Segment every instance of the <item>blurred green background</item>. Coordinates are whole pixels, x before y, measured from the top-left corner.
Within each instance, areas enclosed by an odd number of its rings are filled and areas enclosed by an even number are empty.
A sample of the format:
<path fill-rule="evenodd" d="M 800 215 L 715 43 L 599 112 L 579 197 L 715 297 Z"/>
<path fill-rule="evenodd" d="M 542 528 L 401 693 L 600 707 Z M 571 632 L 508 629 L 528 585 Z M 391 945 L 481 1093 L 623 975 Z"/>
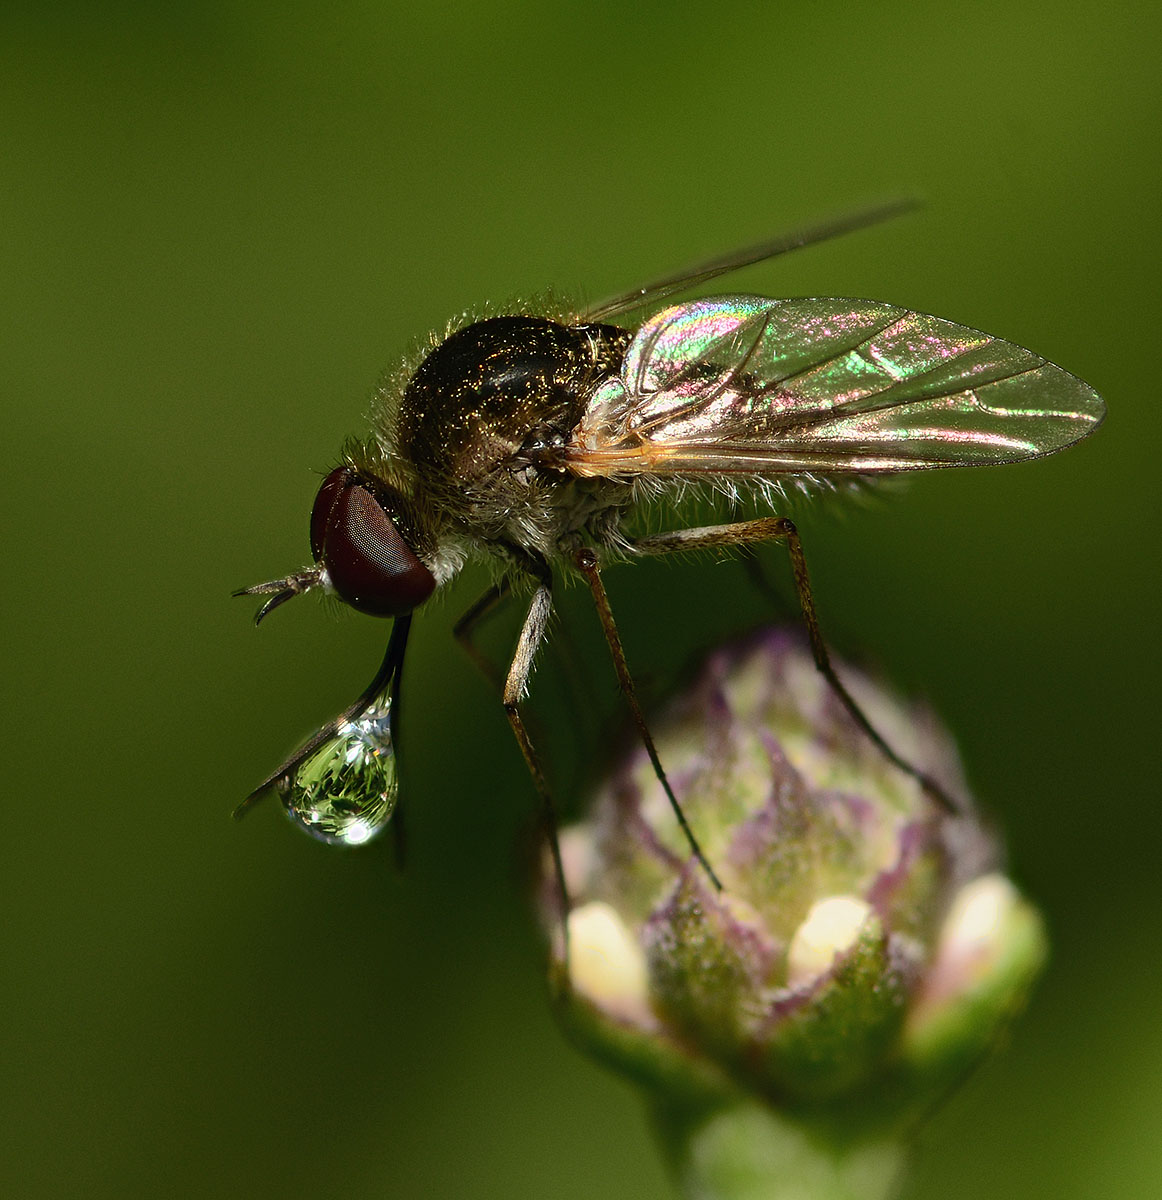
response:
<path fill-rule="evenodd" d="M 1160 11 L 1151 5 L 771 5 L 237 4 L 193 1 L 177 9 L 144 3 L 4 5 L 0 12 L 0 384 L 4 416 L 4 804 L 0 1192 L 14 1196 L 668 1197 L 637 1096 L 565 1045 L 549 1017 L 522 862 L 536 801 L 498 706 L 448 633 L 482 580 L 475 574 L 415 623 L 403 729 L 410 863 L 400 877 L 386 845 L 344 854 L 309 843 L 270 804 L 235 826 L 229 809 L 305 733 L 352 698 L 376 666 L 387 627 L 369 619 L 332 620 L 312 601 L 290 605 L 258 633 L 231 589 L 302 565 L 316 479 L 362 418 L 378 376 L 413 338 L 475 303 L 556 285 L 598 297 L 720 249 L 885 195 L 923 196 L 921 213 L 746 273 L 728 285 L 776 294 L 866 295 L 937 313 L 1034 347 L 1100 388 L 1112 417 L 1092 442 L 1036 465 L 923 477 L 879 504 L 799 510 L 825 627 L 835 647 L 882 663 L 901 685 L 929 695 L 957 732 L 980 799 L 1008 830 L 1013 874 L 1046 911 L 1055 945 L 1051 968 L 1010 1045 L 940 1112 L 921 1138 L 906 1197 L 1148 1197 L 1162 1192 L 1162 1041 L 1157 699 L 1159 96 Z M 628 649 L 648 689 L 711 640 L 759 621 L 764 609 L 737 566 L 695 562 L 622 569 L 607 579 Z M 533 691 L 558 785 L 573 800 L 595 737 L 548 659 Z M 573 588 L 561 609 L 586 649 L 596 622 Z M 593 651 L 595 709 L 617 714 L 612 673 Z M 512 617 L 486 639 L 498 656 L 515 630 Z"/>

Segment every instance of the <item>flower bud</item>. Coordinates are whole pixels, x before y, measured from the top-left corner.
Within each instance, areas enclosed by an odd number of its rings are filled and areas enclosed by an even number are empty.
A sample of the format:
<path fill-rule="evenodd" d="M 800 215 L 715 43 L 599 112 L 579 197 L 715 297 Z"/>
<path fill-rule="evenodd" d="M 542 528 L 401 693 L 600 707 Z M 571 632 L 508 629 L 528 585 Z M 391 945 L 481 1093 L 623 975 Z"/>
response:
<path fill-rule="evenodd" d="M 563 915 L 549 868 L 542 888 L 547 925 L 569 935 L 554 937 L 555 976 L 563 980 L 561 1014 L 586 1047 L 649 1087 L 658 1112 L 709 1115 L 746 1103 L 749 1122 L 757 1110 L 826 1130 L 833 1145 L 867 1144 L 903 1132 L 986 1051 L 1022 1002 L 1044 958 L 1039 918 L 997 869 L 997 845 L 969 804 L 954 745 L 927 711 L 901 702 L 883 687 L 841 664 L 840 673 L 873 726 L 902 757 L 942 784 L 960 807 L 949 814 L 871 742 L 816 670 L 810 653 L 796 634 L 775 629 L 718 650 L 653 729 L 661 761 L 700 845 L 724 886 L 719 893 L 693 856 L 643 749 L 633 749 L 601 786 L 586 821 L 561 835 L 570 911 Z M 689 1130 L 675 1142 L 689 1149 L 697 1141 Z"/>

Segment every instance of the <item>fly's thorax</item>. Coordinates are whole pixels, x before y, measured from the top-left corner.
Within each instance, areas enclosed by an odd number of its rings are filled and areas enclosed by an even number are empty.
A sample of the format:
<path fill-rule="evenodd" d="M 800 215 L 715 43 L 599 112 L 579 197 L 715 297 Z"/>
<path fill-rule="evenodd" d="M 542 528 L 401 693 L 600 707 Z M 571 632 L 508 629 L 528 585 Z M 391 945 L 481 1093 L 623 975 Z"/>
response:
<path fill-rule="evenodd" d="M 431 493 L 453 497 L 487 481 L 490 489 L 495 486 L 494 473 L 526 474 L 548 458 L 553 447 L 562 444 L 580 420 L 588 397 L 600 381 L 619 368 L 630 334 L 614 326 L 566 325 L 540 316 L 502 316 L 479 321 L 450 335 L 427 356 L 404 389 L 395 428 L 396 450 Z"/>

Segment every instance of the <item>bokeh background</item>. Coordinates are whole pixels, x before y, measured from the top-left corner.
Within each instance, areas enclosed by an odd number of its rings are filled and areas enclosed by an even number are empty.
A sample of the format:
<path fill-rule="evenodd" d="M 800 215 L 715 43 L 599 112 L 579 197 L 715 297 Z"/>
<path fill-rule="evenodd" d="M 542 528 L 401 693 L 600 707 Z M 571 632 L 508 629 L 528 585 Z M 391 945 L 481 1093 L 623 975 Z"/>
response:
<path fill-rule="evenodd" d="M 386 844 L 344 854 L 308 842 L 270 804 L 236 826 L 230 808 L 305 733 L 351 699 L 374 670 L 387 629 L 371 619 L 334 620 L 312 600 L 290 605 L 258 633 L 231 589 L 302 564 L 313 489 L 406 342 L 469 306 L 554 285 L 598 297 L 715 251 L 888 194 L 923 197 L 921 213 L 745 273 L 730 286 L 780 294 L 866 295 L 937 313 L 1032 346 L 1100 387 L 1113 413 L 1099 435 L 1064 456 L 1017 468 L 929 475 L 878 504 L 798 509 L 830 640 L 932 699 L 957 732 L 979 797 L 1008 830 L 1013 874 L 1046 911 L 1055 945 L 1050 970 L 1010 1044 L 937 1115 L 920 1140 L 906 1197 L 1148 1197 L 1162 1192 L 1162 1051 L 1157 611 L 1158 479 L 1159 9 L 1142 4 L 433 4 L 9 3 L 0 8 L 0 351 L 3 424 L 5 829 L 1 850 L 0 1192 L 12 1196 L 668 1197 L 638 1097 L 565 1044 L 549 1016 L 526 876 L 536 802 L 499 708 L 448 632 L 483 580 L 475 574 L 415 623 L 403 729 L 410 861 L 400 876 Z M 698 562 L 625 568 L 607 578 L 626 643 L 649 694 L 709 642 L 763 619 L 739 566 Z M 557 784 L 574 805 L 618 702 L 577 589 L 561 605 L 590 669 L 576 688 L 549 658 L 532 692 Z M 485 638 L 499 658 L 516 628 L 512 615 Z"/>

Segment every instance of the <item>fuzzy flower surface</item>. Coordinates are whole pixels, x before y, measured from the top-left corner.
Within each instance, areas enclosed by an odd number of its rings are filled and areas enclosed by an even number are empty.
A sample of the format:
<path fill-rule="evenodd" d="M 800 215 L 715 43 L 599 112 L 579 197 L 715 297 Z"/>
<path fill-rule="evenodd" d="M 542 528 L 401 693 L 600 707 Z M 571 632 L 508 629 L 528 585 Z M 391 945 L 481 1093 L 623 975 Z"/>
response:
<path fill-rule="evenodd" d="M 554 938 L 556 975 L 567 980 L 562 1017 L 580 1044 L 647 1087 L 676 1160 L 701 1181 L 688 1195 L 773 1196 L 756 1166 L 756 1189 L 712 1186 L 706 1179 L 737 1169 L 758 1144 L 778 1162 L 826 1145 L 830 1185 L 802 1185 L 802 1196 L 886 1196 L 896 1159 L 863 1155 L 867 1147 L 899 1139 L 987 1051 L 1022 1002 L 1044 959 L 1040 919 L 1000 871 L 997 842 L 972 811 L 954 745 L 930 714 L 841 664 L 840 671 L 870 721 L 901 755 L 944 784 L 960 807 L 950 815 L 869 741 L 822 678 L 797 633 L 774 629 L 719 649 L 654 728 L 659 754 L 688 820 L 725 887 L 718 893 L 691 854 L 643 749 L 633 751 L 605 781 L 585 822 L 563 831 L 562 848 L 569 894 L 568 939 Z M 738 1142 L 739 1122 L 715 1123 L 723 1113 L 741 1113 L 767 1131 L 718 1162 L 713 1147 Z M 559 898 L 548 881 L 542 891 L 548 927 L 562 929 Z"/>

